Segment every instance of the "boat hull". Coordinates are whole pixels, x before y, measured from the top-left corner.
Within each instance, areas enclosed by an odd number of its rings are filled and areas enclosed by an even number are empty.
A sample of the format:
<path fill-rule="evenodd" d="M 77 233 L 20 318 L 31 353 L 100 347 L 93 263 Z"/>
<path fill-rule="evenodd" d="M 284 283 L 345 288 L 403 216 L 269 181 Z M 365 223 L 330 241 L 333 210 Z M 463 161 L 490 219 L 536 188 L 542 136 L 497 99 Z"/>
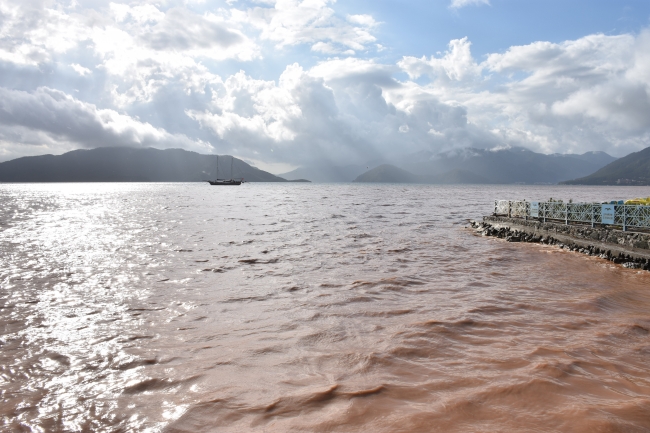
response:
<path fill-rule="evenodd" d="M 232 186 L 241 185 L 242 181 L 236 180 L 225 180 L 223 181 L 220 180 L 216 181 L 207 181 L 210 185 L 217 186 Z"/>

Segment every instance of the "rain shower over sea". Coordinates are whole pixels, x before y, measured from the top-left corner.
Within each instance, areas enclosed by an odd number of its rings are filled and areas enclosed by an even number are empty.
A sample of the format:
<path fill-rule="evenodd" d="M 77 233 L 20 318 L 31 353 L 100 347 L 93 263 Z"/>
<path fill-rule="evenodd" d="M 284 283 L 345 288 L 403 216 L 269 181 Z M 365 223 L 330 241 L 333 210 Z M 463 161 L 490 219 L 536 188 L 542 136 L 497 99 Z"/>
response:
<path fill-rule="evenodd" d="M 466 227 L 468 219 L 491 213 L 494 198 L 544 199 L 551 197 L 588 201 L 643 195 L 644 188 L 529 186 L 461 186 L 342 184 L 246 184 L 236 188 L 213 188 L 203 183 L 134 183 L 126 184 L 0 184 L 0 431 L 186 432 L 646 432 L 650 430 L 650 273 L 546 245 L 513 243 L 478 236 Z"/>

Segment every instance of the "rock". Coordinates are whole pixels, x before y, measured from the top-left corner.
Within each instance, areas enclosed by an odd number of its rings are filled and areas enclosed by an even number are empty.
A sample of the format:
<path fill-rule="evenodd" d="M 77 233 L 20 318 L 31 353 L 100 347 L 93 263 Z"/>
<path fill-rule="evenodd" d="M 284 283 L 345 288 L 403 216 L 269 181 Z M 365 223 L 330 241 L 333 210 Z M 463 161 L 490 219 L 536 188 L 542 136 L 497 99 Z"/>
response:
<path fill-rule="evenodd" d="M 575 251 L 605 259 L 632 269 L 643 269 L 650 270 L 650 260 L 634 259 L 628 254 L 620 253 L 613 257 L 611 250 L 606 250 L 590 245 L 584 247 L 572 242 L 566 244 L 551 236 L 541 236 L 500 225 L 494 226 L 488 222 L 493 218 L 500 223 L 508 219 L 501 217 L 485 217 L 483 222 L 470 221 L 471 226 L 481 235 L 500 238 L 508 242 L 532 242 L 553 245 L 566 250 Z M 613 241 L 613 243 L 634 246 L 650 245 L 650 234 L 638 233 L 625 233 L 607 228 L 594 229 L 582 227 L 570 226 L 534 221 L 517 220 L 516 224 L 528 226 L 584 239 L 597 239 L 603 242 Z"/>

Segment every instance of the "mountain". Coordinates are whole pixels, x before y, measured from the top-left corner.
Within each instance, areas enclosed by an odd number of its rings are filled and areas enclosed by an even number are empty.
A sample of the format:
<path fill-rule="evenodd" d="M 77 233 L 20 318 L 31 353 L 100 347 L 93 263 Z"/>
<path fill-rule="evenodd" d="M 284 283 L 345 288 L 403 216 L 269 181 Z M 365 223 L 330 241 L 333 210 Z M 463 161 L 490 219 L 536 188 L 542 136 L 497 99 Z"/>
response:
<path fill-rule="evenodd" d="M 419 154 L 401 164 L 401 167 L 415 174 L 428 176 L 443 175 L 454 170 L 462 170 L 485 179 L 487 183 L 498 183 L 502 184 L 517 183 L 554 183 L 590 174 L 616 159 L 603 152 L 589 152 L 581 155 L 571 154 L 558 154 L 548 155 L 536 153 L 527 149 L 514 147 L 499 149 L 486 149 L 466 148 L 429 156 Z"/>
<path fill-rule="evenodd" d="M 170 149 L 162 150 L 149 148 L 105 147 L 87 150 L 76 150 L 60 155 L 45 155 L 20 158 L 0 163 L 0 182 L 187 182 L 200 181 L 216 178 L 217 155 L 205 155 L 179 149 Z M 287 180 L 251 166 L 239 159 L 233 158 L 233 176 L 237 178 L 243 177 L 247 182 L 287 182 Z M 220 177 L 230 178 L 231 156 L 219 157 L 219 171 Z"/>
<path fill-rule="evenodd" d="M 394 183 L 423 183 L 424 177 L 415 175 L 407 171 L 390 164 L 383 164 L 368 171 L 360 175 L 354 179 L 354 182 L 371 182 Z"/>
<path fill-rule="evenodd" d="M 576 158 L 592 163 L 602 166 L 604 166 L 616 160 L 617 159 L 604 152 L 600 151 L 591 151 L 580 155 L 576 154 L 564 154 L 564 155 Z M 561 155 L 563 154 L 553 154 L 556 155 Z"/>
<path fill-rule="evenodd" d="M 354 181 L 361 182 L 401 182 L 443 184 L 469 184 L 554 183 L 591 173 L 617 159 L 603 152 L 588 152 L 582 155 L 572 154 L 556 154 L 548 155 L 536 153 L 523 148 L 485 149 L 465 148 L 458 150 L 437 154 L 426 151 L 404 156 L 394 165 L 384 164 L 358 176 Z"/>
<path fill-rule="evenodd" d="M 442 184 L 487 184 L 494 183 L 484 177 L 474 173 L 465 170 L 459 169 L 453 169 L 448 172 L 432 177 L 431 183 Z"/>
<path fill-rule="evenodd" d="M 286 177 L 295 181 L 306 178 L 321 182 L 409 182 L 442 184 L 535 183 L 555 183 L 590 175 L 616 159 L 602 152 L 588 152 L 582 155 L 566 154 L 543 155 L 522 148 L 488 149 L 467 148 L 438 154 L 424 151 L 387 161 L 379 160 L 363 165 L 338 166 L 326 161 L 314 166 L 299 168 L 280 177 L 253 167 L 238 158 L 233 159 L 233 177 L 241 177 L 250 182 L 287 182 Z M 47 155 L 20 158 L 0 164 L 0 182 L 58 182 L 200 181 L 215 178 L 217 155 L 204 155 L 179 149 L 164 150 L 115 147 L 106 147 L 88 150 L 76 150 L 59 156 Z M 230 156 L 219 157 L 219 177 L 230 177 Z M 612 182 L 622 179 L 633 179 L 625 168 Z M 368 167 L 376 167 L 368 172 Z"/>
<path fill-rule="evenodd" d="M 335 182 L 351 182 L 358 176 L 366 171 L 369 166 L 373 166 L 378 164 L 336 166 L 330 163 L 323 163 L 319 164 L 315 164 L 305 167 L 301 167 L 289 172 L 278 175 L 286 179 L 295 179 L 308 178 L 314 182 L 322 182 L 326 183 Z"/>
<path fill-rule="evenodd" d="M 414 174 L 393 165 L 387 164 L 383 164 L 368 171 L 358 176 L 353 182 L 401 183 L 416 183 L 439 184 L 482 184 L 491 183 L 485 178 L 464 170 L 455 169 L 443 174 L 430 176 Z"/>
<path fill-rule="evenodd" d="M 466 148 L 437 154 L 427 150 L 403 156 L 370 161 L 362 165 L 337 166 L 329 162 L 322 162 L 279 175 L 288 179 L 305 178 L 320 182 L 349 182 L 364 174 L 370 168 L 374 168 L 386 164 L 405 170 L 411 174 L 425 177 L 417 178 L 418 182 L 447 184 L 456 183 L 499 183 L 503 184 L 520 183 L 533 184 L 538 183 L 551 184 L 588 175 L 617 159 L 603 152 L 587 152 L 583 154 L 555 154 L 549 155 L 533 152 L 527 149 L 514 147 L 515 148 L 487 149 Z M 385 168 L 360 179 L 379 179 L 385 174 L 387 179 L 395 173 Z"/>
<path fill-rule="evenodd" d="M 632 153 L 609 164 L 598 170 L 594 173 L 584 177 L 568 181 L 561 183 L 569 185 L 650 185 L 650 146 L 638 152 Z"/>

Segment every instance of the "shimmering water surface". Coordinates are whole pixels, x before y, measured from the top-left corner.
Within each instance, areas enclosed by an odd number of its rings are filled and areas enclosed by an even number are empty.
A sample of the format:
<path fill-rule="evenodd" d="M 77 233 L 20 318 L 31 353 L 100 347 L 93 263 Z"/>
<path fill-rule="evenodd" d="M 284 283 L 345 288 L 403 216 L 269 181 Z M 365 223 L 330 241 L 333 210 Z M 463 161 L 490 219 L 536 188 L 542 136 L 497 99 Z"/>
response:
<path fill-rule="evenodd" d="M 598 200 L 650 195 L 647 188 L 527 187 L 450 187 L 411 185 L 246 184 L 240 187 L 211 187 L 206 184 L 40 184 L 32 185 L 0 185 L 0 412 L 2 431 L 333 432 L 650 432 L 650 273 L 625 269 L 606 261 L 537 244 L 511 244 L 499 239 L 479 237 L 465 227 L 467 219 L 490 213 L 493 198 Z"/>

